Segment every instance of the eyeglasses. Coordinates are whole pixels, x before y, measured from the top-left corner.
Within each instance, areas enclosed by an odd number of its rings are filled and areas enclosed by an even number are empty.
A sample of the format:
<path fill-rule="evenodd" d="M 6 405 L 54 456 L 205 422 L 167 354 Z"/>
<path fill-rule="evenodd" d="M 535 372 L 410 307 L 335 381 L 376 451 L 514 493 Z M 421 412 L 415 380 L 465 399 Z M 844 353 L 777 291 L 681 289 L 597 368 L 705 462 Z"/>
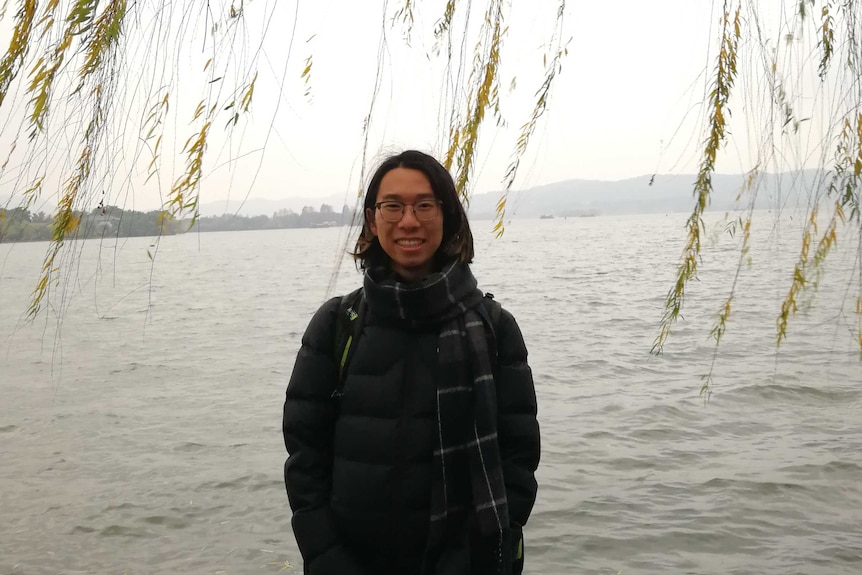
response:
<path fill-rule="evenodd" d="M 425 221 L 430 221 L 435 219 L 439 213 L 439 208 L 442 204 L 441 200 L 421 200 L 412 204 L 406 204 L 402 202 L 393 200 L 378 202 L 374 204 L 384 221 L 395 223 L 399 222 L 402 218 L 405 212 L 405 207 L 411 206 L 416 220 Z"/>

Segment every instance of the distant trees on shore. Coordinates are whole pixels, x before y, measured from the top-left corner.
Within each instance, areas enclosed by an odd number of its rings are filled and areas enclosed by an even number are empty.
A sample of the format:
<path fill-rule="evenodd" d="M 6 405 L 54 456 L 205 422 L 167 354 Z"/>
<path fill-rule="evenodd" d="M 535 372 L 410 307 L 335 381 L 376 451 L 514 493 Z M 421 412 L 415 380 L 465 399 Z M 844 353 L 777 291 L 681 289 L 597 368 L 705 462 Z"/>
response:
<path fill-rule="evenodd" d="M 200 218 L 191 229 L 202 231 L 236 231 L 270 229 L 332 227 L 350 225 L 353 217 L 354 211 L 345 204 L 339 213 L 330 204 L 322 204 L 318 210 L 311 206 L 304 206 L 299 214 L 290 209 L 281 209 L 273 213 L 271 217 L 263 215 L 250 217 L 231 214 Z"/>
<path fill-rule="evenodd" d="M 296 228 L 333 227 L 351 224 L 354 211 L 345 205 L 339 213 L 331 206 L 323 203 L 319 210 L 309 206 L 304 207 L 300 214 L 288 209 L 279 210 L 272 215 L 248 216 L 229 214 L 199 218 L 192 226 L 190 220 L 176 220 L 161 210 L 143 212 L 123 209 L 116 206 L 95 207 L 91 212 L 75 212 L 76 223 L 76 238 L 81 239 L 107 237 L 126 237 L 172 235 L 189 231 L 237 231 Z M 10 209 L 0 208 L 0 242 L 51 241 L 54 237 L 51 216 L 40 211 L 34 214 L 24 208 L 18 207 Z"/>

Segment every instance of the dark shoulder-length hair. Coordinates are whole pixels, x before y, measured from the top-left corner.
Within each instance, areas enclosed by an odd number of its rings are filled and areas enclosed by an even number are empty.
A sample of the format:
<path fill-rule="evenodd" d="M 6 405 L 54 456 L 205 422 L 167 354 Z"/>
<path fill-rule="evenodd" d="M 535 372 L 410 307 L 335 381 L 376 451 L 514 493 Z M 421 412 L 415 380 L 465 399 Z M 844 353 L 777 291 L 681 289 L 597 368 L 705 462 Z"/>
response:
<path fill-rule="evenodd" d="M 368 185 L 363 205 L 363 226 L 356 243 L 353 255 L 360 268 L 364 269 L 390 265 L 390 259 L 371 230 L 369 215 L 373 219 L 375 204 L 382 179 L 390 171 L 396 168 L 406 168 L 420 171 L 427 177 L 436 198 L 442 202 L 443 224 L 443 235 L 441 244 L 435 255 L 435 264 L 438 269 L 447 261 L 455 258 L 464 263 L 471 263 L 474 255 L 473 239 L 466 213 L 461 202 L 451 175 L 441 163 L 432 156 L 416 150 L 408 150 L 386 158 L 375 171 Z"/>

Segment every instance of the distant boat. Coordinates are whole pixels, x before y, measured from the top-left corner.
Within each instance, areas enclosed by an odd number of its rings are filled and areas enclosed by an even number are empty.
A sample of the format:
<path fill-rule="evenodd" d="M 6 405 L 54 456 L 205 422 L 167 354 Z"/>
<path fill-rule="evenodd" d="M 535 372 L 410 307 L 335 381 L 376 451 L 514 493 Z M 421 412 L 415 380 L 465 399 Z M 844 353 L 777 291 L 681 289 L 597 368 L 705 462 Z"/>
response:
<path fill-rule="evenodd" d="M 542 216 L 541 214 L 539 219 L 554 219 L 554 215 L 544 214 Z"/>

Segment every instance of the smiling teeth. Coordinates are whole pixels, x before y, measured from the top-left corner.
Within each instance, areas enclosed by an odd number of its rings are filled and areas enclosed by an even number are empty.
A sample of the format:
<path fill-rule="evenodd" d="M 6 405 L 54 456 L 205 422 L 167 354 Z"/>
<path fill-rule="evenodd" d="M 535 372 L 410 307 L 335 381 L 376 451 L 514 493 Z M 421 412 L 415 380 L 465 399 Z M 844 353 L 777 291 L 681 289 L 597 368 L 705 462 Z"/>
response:
<path fill-rule="evenodd" d="M 421 244 L 423 240 L 399 240 L 397 243 L 400 245 L 412 246 L 416 246 Z"/>

